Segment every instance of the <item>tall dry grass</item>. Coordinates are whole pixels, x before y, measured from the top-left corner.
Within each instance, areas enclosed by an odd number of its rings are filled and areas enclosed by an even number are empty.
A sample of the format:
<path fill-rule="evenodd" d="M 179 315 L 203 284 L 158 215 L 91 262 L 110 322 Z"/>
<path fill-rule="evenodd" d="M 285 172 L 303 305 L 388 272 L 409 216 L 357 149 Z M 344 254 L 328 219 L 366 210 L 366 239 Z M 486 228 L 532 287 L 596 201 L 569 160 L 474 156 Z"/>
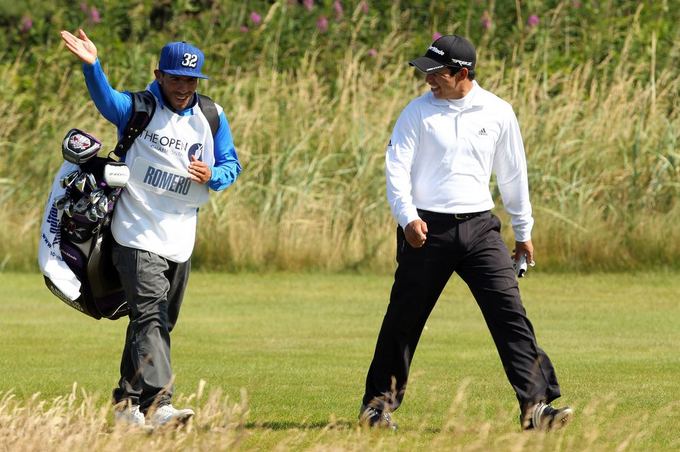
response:
<path fill-rule="evenodd" d="M 200 399 L 200 405 L 196 407 L 196 415 L 201 421 L 176 429 L 169 427 L 149 431 L 113 422 L 113 412 L 110 404 L 104 402 L 96 395 L 91 394 L 74 384 L 70 394 L 46 401 L 37 393 L 27 400 L 18 400 L 11 391 L 0 393 L 0 449 L 5 450 L 38 451 L 124 451 L 152 449 L 162 451 L 191 450 L 231 450 L 239 446 L 247 434 L 245 427 L 249 406 L 244 392 L 241 402 L 233 402 L 216 390 L 207 395 L 203 393 L 204 385 L 202 380 L 198 391 L 183 399 L 180 403 L 195 403 Z"/>
<path fill-rule="evenodd" d="M 655 68 L 652 60 L 632 68 L 625 63 L 634 56 L 627 53 L 633 31 L 621 48 L 620 63 L 614 69 L 590 62 L 567 73 L 547 74 L 539 60 L 521 64 L 482 60 L 480 83 L 515 105 L 526 143 L 536 224 L 534 238 L 541 262 L 550 268 L 626 269 L 657 265 L 675 265 L 680 255 L 677 196 L 680 191 L 680 152 L 675 145 L 680 124 L 676 102 L 680 78 L 674 67 Z M 403 62 L 388 71 L 371 72 L 350 56 L 340 64 L 344 71 L 333 92 L 316 78 L 320 75 L 307 65 L 297 74 L 273 74 L 263 71 L 257 80 L 235 80 L 234 96 L 245 95 L 256 109 L 240 102 L 234 116 L 234 129 L 242 133 L 240 150 L 248 164 L 242 180 L 228 197 L 237 205 L 224 210 L 225 222 L 215 215 L 204 231 L 222 228 L 230 239 L 227 249 L 211 248 L 214 254 L 232 253 L 239 266 L 284 268 L 317 267 L 330 269 L 349 268 L 365 265 L 382 269 L 391 267 L 393 223 L 384 200 L 383 152 L 391 127 L 402 106 L 425 88 Z M 209 250 L 201 248 L 201 259 L 211 260 Z M 641 72 L 650 72 L 649 82 L 643 84 Z M 232 211 L 238 211 L 236 220 L 228 219 Z M 512 240 L 509 229 L 505 238 Z"/>
<path fill-rule="evenodd" d="M 393 264 L 393 222 L 384 199 L 383 157 L 392 126 L 404 104 L 427 88 L 403 60 L 393 61 L 399 53 L 399 37 L 395 31 L 378 44 L 376 61 L 363 59 L 364 49 L 350 46 L 337 65 L 338 78 L 329 78 L 312 46 L 294 71 L 276 71 L 264 66 L 241 70 L 224 61 L 223 78 L 216 77 L 202 88 L 226 108 L 244 171 L 234 186 L 214 197 L 200 213 L 198 242 L 193 260 L 197 266 L 228 270 L 253 269 L 389 270 Z M 654 39 L 645 43 L 646 54 L 631 53 L 631 42 L 640 45 L 640 35 L 633 26 L 610 57 L 555 72 L 544 66 L 545 55 L 554 49 L 547 37 L 533 52 L 525 52 L 519 42 L 513 55 L 498 60 L 479 44 L 478 83 L 514 104 L 525 139 L 536 225 L 533 234 L 538 260 L 544 269 L 594 269 L 619 270 L 658 266 L 676 266 L 680 259 L 680 210 L 677 200 L 680 189 L 680 152 L 676 146 L 680 122 L 677 100 L 680 77 L 676 67 L 657 67 Z M 60 161 L 59 143 L 64 133 L 74 125 L 100 136 L 110 148 L 115 140 L 113 128 L 97 115 L 86 96 L 82 76 L 62 54 L 66 51 L 54 43 L 32 79 L 42 96 L 26 92 L 13 97 L 13 85 L 27 82 L 20 70 L 24 56 L 1 68 L 0 109 L 10 111 L 0 132 L 4 157 L 0 163 L 0 268 L 23 269 L 35 268 L 39 220 L 51 178 Z M 116 87 L 138 89 L 124 84 L 132 78 L 130 70 L 110 67 L 104 66 Z M 505 236 L 511 242 L 511 231 L 506 227 Z M 680 51 L 677 41 L 672 51 Z"/>
<path fill-rule="evenodd" d="M 549 432 L 521 432 L 514 421 L 511 427 L 506 420 L 515 419 L 515 415 L 503 409 L 482 420 L 470 412 L 471 401 L 466 391 L 467 382 L 463 382 L 452 398 L 451 404 L 441 425 L 427 423 L 402 426 L 397 432 L 361 427 L 355 420 L 339 419 L 332 413 L 326 423 L 290 420 L 282 423 L 250 420 L 247 394 L 242 390 L 241 401 L 231 401 L 218 390 L 207 393 L 201 380 L 197 393 L 178 397 L 177 404 L 192 406 L 196 414 L 187 425 L 145 429 L 114 422 L 111 404 L 73 384 L 72 393 L 46 401 L 38 392 L 25 400 L 18 399 L 11 391 L 0 392 L 0 450 L 69 452 L 90 451 L 171 451 L 184 450 L 207 451 L 246 450 L 305 450 L 314 451 L 413 450 L 518 451 L 549 450 L 553 451 L 636 450 L 649 445 L 655 450 L 672 450 L 678 443 L 662 428 L 667 428 L 669 416 L 677 416 L 678 402 L 654 408 L 655 412 L 631 413 L 619 411 L 615 398 L 606 396 L 577 408 L 575 420 L 561 430 Z"/>

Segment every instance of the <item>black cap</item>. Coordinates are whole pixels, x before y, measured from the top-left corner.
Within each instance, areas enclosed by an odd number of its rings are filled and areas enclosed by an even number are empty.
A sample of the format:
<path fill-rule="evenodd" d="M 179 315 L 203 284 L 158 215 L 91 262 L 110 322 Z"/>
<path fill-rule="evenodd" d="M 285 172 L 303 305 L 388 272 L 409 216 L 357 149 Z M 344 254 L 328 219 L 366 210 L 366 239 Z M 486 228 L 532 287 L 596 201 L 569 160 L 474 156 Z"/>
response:
<path fill-rule="evenodd" d="M 474 46 L 466 39 L 457 35 L 446 35 L 441 37 L 432 43 L 424 56 L 415 59 L 408 64 L 415 67 L 422 72 L 427 74 L 437 70 L 443 67 L 475 69 L 476 60 L 476 52 Z"/>

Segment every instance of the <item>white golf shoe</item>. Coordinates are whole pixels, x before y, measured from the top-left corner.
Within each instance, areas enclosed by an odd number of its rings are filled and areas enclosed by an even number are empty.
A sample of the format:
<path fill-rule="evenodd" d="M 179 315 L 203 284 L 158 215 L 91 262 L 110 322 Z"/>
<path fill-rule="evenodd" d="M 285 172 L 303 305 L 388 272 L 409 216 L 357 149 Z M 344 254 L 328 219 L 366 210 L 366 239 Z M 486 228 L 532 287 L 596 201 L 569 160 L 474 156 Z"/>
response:
<path fill-rule="evenodd" d="M 116 409 L 114 412 L 114 419 L 117 424 L 125 424 L 130 426 L 134 426 L 141 427 L 145 426 L 145 418 L 144 414 L 140 410 L 139 405 L 123 406 L 123 409 Z"/>
<path fill-rule="evenodd" d="M 170 424 L 184 424 L 195 414 L 193 410 L 189 409 L 176 409 L 170 404 L 159 406 L 150 416 L 150 423 L 154 428 Z"/>

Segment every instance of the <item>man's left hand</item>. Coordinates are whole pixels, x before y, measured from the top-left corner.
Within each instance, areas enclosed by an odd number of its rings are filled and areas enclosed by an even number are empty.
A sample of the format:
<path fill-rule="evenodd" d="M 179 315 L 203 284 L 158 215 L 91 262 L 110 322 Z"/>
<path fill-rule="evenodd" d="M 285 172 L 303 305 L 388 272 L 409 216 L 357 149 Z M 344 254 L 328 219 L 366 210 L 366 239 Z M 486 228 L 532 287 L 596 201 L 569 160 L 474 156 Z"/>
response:
<path fill-rule="evenodd" d="M 188 170 L 192 181 L 199 182 L 197 183 L 203 184 L 207 183 L 211 177 L 211 170 L 209 166 L 192 155 Z"/>
<path fill-rule="evenodd" d="M 526 260 L 527 264 L 532 265 L 534 262 L 534 250 L 533 245 L 531 240 L 524 242 L 515 241 L 515 248 L 513 251 L 513 260 L 518 263 L 522 255 L 526 256 Z"/>

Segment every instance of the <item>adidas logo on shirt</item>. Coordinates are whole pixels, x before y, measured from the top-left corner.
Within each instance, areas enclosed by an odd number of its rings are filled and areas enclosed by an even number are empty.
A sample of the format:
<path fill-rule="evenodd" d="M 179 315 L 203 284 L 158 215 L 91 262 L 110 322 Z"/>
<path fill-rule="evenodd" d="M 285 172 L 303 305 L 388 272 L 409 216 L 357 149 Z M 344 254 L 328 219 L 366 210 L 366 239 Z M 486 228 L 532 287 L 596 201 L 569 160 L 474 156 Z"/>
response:
<path fill-rule="evenodd" d="M 478 135 L 483 136 L 487 136 L 487 132 L 486 132 L 485 128 L 483 128 L 479 130 Z"/>

